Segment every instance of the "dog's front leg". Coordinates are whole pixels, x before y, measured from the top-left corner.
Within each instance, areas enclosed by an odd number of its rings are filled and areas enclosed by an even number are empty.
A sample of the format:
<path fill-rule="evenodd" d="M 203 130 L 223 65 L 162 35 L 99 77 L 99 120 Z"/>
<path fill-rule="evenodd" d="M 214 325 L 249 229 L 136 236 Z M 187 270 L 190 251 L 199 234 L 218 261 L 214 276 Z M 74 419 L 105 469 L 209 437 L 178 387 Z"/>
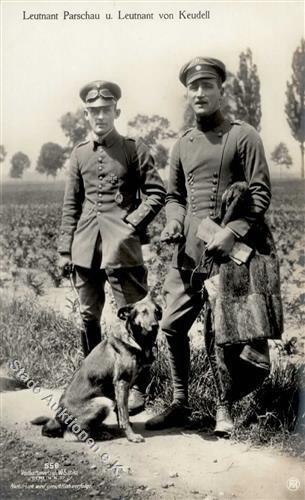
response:
<path fill-rule="evenodd" d="M 144 441 L 144 438 L 139 434 L 134 433 L 129 421 L 128 406 L 129 383 L 123 380 L 120 380 L 115 383 L 115 393 L 116 397 L 117 409 L 118 420 L 120 428 L 124 430 L 128 440 L 136 443 Z"/>

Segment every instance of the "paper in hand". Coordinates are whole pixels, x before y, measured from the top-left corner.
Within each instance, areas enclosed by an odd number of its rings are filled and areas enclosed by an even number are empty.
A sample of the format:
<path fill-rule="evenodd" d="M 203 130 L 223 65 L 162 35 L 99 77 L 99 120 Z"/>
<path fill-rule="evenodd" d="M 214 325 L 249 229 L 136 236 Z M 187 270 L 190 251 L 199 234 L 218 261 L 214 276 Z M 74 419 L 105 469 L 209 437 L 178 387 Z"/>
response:
<path fill-rule="evenodd" d="M 241 242 L 236 241 L 229 255 L 229 256 L 236 264 L 240 265 L 248 261 L 253 251 L 253 249 L 247 245 Z M 208 217 L 201 221 L 198 227 L 197 233 L 197 237 L 207 242 L 215 235 L 217 231 L 221 229 L 221 226 L 216 223 Z"/>

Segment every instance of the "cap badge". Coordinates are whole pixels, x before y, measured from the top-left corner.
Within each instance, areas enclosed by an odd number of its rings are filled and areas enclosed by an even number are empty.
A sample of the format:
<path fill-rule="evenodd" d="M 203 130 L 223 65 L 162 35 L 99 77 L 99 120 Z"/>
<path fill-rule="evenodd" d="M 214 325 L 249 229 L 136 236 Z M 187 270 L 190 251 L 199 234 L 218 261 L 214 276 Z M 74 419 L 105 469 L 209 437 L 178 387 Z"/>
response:
<path fill-rule="evenodd" d="M 195 70 L 197 70 L 198 71 L 202 69 L 202 66 L 200 65 L 196 65 Z"/>

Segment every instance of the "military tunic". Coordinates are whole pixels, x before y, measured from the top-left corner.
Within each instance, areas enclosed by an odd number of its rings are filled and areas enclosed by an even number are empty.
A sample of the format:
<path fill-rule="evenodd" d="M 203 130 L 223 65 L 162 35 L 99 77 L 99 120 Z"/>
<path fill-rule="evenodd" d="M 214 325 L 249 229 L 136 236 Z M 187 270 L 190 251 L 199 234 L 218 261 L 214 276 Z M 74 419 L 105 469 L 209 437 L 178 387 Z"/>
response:
<path fill-rule="evenodd" d="M 247 181 L 251 195 L 251 204 L 242 218 L 229 222 L 228 225 L 238 238 L 244 238 L 253 223 L 262 217 L 269 205 L 271 196 L 269 172 L 261 139 L 253 127 L 245 123 L 237 121 L 232 123 L 222 117 L 218 110 L 207 122 L 207 129 L 194 128 L 185 132 L 175 145 L 172 151 L 166 208 L 168 222 L 175 219 L 181 223 L 184 238 L 175 246 L 171 268 L 167 274 L 164 286 L 164 293 L 166 305 L 162 322 L 162 328 L 166 336 L 169 350 L 169 357 L 174 386 L 174 401 L 188 401 L 188 380 L 190 365 L 190 352 L 188 332 L 203 307 L 202 285 L 206 275 L 201 273 L 200 263 L 204 249 L 204 242 L 195 235 L 201 220 L 207 217 L 216 218 L 219 214 L 222 196 L 227 187 L 237 181 Z M 229 371 L 223 358 L 224 352 L 222 348 L 214 347 L 221 374 L 221 399 L 231 398 L 232 386 L 223 380 L 230 379 Z M 241 349 L 237 346 L 237 359 Z"/>
<path fill-rule="evenodd" d="M 98 144 L 92 138 L 78 145 L 72 152 L 64 199 L 61 229 L 58 249 L 61 254 L 71 253 L 73 263 L 84 268 L 91 268 L 97 239 L 101 235 L 101 269 L 114 268 L 127 268 L 143 264 L 140 237 L 140 233 L 152 220 L 165 203 L 165 189 L 154 165 L 154 161 L 143 141 L 124 138 L 114 129 Z M 145 197 L 138 207 L 138 195 L 139 189 Z M 129 227 L 128 222 L 134 227 Z"/>
<path fill-rule="evenodd" d="M 187 130 L 174 146 L 172 154 L 168 190 L 166 204 L 167 220 L 177 219 L 184 228 L 185 241 L 176 246 L 173 258 L 173 267 L 184 269 L 194 269 L 199 263 L 205 245 L 196 235 L 199 223 L 207 216 L 213 218 L 217 217 L 220 209 L 222 195 L 228 186 L 237 181 L 247 181 L 251 195 L 252 203 L 244 217 L 227 224 L 240 239 L 246 235 L 253 222 L 263 216 L 270 203 L 271 196 L 269 172 L 261 139 L 253 127 L 244 122 L 224 120 L 220 113 L 216 113 L 213 124 L 209 130 L 203 131 L 197 128 Z"/>

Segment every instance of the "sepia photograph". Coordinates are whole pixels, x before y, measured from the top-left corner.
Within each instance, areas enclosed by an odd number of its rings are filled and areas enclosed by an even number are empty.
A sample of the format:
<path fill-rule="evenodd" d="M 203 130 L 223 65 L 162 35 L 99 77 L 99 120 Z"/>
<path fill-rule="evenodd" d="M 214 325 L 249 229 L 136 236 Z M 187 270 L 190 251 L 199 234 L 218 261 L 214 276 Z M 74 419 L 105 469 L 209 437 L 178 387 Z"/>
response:
<path fill-rule="evenodd" d="M 129 1 L 5 1 L 1 3 L 1 129 L 0 145 L 1 189 L 0 293 L 1 323 L 0 379 L 1 417 L 0 499 L 15 499 L 196 500 L 303 500 L 305 496 L 304 464 L 305 460 L 305 75 L 304 2 L 291 0 Z"/>

